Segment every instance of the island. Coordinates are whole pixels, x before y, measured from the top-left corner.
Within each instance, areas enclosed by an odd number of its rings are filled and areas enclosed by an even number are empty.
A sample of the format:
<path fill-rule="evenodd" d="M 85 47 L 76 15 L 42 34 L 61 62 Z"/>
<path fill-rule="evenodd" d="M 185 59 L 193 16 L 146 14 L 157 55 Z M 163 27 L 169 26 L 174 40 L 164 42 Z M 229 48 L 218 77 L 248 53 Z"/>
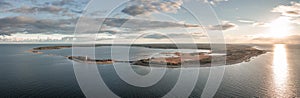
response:
<path fill-rule="evenodd" d="M 267 52 L 268 51 L 263 50 L 259 50 L 254 48 L 249 47 L 247 48 L 232 48 L 228 50 L 227 49 L 227 53 L 223 55 L 211 55 L 211 53 L 179 53 L 177 52 L 173 54 L 177 55 L 176 57 L 156 58 L 149 58 L 143 59 L 133 62 L 134 66 L 135 65 L 149 66 L 150 64 L 157 65 L 155 64 L 162 65 L 167 65 L 167 67 L 176 68 L 181 67 L 185 67 L 181 65 L 190 64 L 198 64 L 200 63 L 199 67 L 210 67 L 212 62 L 212 58 L 213 56 L 215 57 L 214 60 L 216 62 L 225 62 L 223 58 L 225 58 L 226 62 L 225 65 L 231 65 L 240 63 L 244 62 L 248 62 L 252 59 L 251 58 L 258 56 Z"/>
<path fill-rule="evenodd" d="M 244 62 L 248 62 L 254 57 L 258 56 L 267 52 L 266 50 L 261 50 L 245 45 L 227 45 L 226 54 L 216 55 L 213 54 L 219 50 L 217 50 L 209 52 L 195 52 L 191 53 L 173 52 L 161 53 L 159 54 L 172 55 L 174 56 L 161 57 L 157 57 L 145 58 L 134 61 L 121 61 L 109 59 L 97 60 L 99 59 L 91 59 L 90 57 L 84 56 L 66 56 L 67 59 L 72 60 L 76 62 L 91 64 L 104 64 L 123 63 L 130 63 L 131 65 L 144 66 L 153 66 L 157 65 L 162 66 L 162 65 L 169 68 L 177 68 L 186 67 L 181 65 L 192 64 L 196 64 L 200 65 L 197 67 L 211 67 L 212 60 L 214 60 L 214 62 L 226 62 L 225 65 L 231 65 L 240 63 Z M 40 47 L 34 48 L 30 50 L 32 53 L 41 54 L 40 50 L 48 50 L 59 49 L 70 48 L 73 46 L 49 46 L 47 47 Z M 142 45 L 138 44 L 140 45 L 132 45 L 130 46 L 143 47 L 152 48 L 171 49 L 175 49 L 177 48 L 171 45 Z M 198 49 L 210 49 L 208 45 L 198 45 Z M 110 45 L 106 45 L 104 46 L 108 46 Z M 100 46 L 102 45 L 97 45 Z"/>
<path fill-rule="evenodd" d="M 44 53 L 37 50 L 32 49 L 27 51 L 28 52 L 30 52 L 36 54 L 42 54 Z"/>
<path fill-rule="evenodd" d="M 87 57 L 81 56 L 67 56 L 68 59 L 73 60 L 79 62 L 91 64 L 95 63 L 96 64 L 113 64 L 114 61 L 110 59 L 104 60 L 98 60 L 92 59 L 86 56 Z"/>
<path fill-rule="evenodd" d="M 41 47 L 33 48 L 32 50 L 38 51 L 43 50 L 55 50 L 68 48 L 72 48 L 72 46 L 44 46 L 46 47 Z"/>
<path fill-rule="evenodd" d="M 70 48 L 73 46 L 47 46 L 43 47 L 40 47 L 34 48 L 30 50 L 26 51 L 29 52 L 36 54 L 42 54 L 44 53 L 40 51 L 45 50 L 56 50 L 61 49 Z M 49 54 L 47 55 L 51 55 L 53 54 Z"/>

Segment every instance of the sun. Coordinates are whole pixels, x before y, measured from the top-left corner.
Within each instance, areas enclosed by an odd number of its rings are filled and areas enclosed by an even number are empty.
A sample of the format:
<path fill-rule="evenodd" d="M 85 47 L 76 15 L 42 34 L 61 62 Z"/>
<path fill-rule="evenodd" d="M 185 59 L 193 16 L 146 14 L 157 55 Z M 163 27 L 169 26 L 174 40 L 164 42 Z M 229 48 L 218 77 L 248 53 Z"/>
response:
<path fill-rule="evenodd" d="M 290 19 L 287 17 L 282 17 L 278 18 L 270 23 L 269 25 L 269 29 L 270 35 L 268 35 L 274 38 L 283 38 L 288 36 L 290 32 L 291 28 L 290 23 Z"/>

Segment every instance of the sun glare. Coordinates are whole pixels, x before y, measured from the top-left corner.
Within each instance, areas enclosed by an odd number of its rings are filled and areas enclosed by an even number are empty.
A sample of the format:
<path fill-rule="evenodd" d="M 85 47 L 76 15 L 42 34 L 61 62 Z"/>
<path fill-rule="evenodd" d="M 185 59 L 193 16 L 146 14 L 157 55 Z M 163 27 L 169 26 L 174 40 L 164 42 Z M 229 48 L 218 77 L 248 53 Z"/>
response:
<path fill-rule="evenodd" d="M 281 17 L 275 20 L 269 24 L 270 30 L 270 36 L 276 38 L 283 38 L 287 36 L 288 36 L 288 35 L 290 32 L 291 26 L 290 28 L 290 24 L 289 20 L 290 21 L 288 17 Z"/>
<path fill-rule="evenodd" d="M 284 94 L 287 94 L 288 89 L 287 87 L 288 83 L 289 71 L 288 72 L 289 66 L 287 60 L 286 46 L 283 44 L 276 44 L 274 48 L 273 65 L 273 72 L 275 87 L 276 95 L 279 97 L 284 97 Z"/>

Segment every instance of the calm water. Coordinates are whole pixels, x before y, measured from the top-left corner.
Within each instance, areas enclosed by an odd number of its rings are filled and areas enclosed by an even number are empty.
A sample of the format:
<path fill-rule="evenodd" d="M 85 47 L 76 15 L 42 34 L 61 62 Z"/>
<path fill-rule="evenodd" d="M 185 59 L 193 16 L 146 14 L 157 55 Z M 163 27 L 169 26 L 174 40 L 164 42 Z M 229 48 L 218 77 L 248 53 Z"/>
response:
<path fill-rule="evenodd" d="M 50 46 L 48 45 L 0 45 L 0 49 L 1 53 L 0 58 L 0 72 L 1 76 L 0 83 L 0 97 L 85 97 L 80 89 L 75 77 L 72 62 L 64 58 L 63 56 L 71 55 L 71 49 L 67 49 L 46 51 L 41 55 L 24 52 L 34 47 L 45 46 Z M 272 46 L 262 45 L 257 45 L 258 48 L 274 50 L 272 52 L 262 55 L 254 59 L 250 62 L 227 66 L 223 80 L 219 89 L 215 97 L 295 97 L 300 96 L 300 70 L 299 62 L 300 54 L 300 45 L 276 45 Z M 171 89 L 175 85 L 179 69 L 169 69 L 163 79 L 153 86 L 145 88 L 136 88 L 128 84 L 120 79 L 113 70 L 112 65 L 98 65 L 98 68 L 101 73 L 104 80 L 110 89 L 119 96 L 128 97 L 161 97 Z M 200 71 L 198 83 L 191 96 L 192 97 L 200 97 L 210 68 L 201 68 Z M 162 50 L 156 49 L 151 49 L 139 47 L 134 47 L 130 52 L 132 60 L 155 53 Z M 97 58 L 103 59 L 110 58 L 109 47 L 96 48 Z M 140 74 L 146 74 L 150 70 L 146 67 L 133 66 L 133 69 Z M 52 54 L 63 55 L 61 56 L 50 56 L 46 54 Z"/>

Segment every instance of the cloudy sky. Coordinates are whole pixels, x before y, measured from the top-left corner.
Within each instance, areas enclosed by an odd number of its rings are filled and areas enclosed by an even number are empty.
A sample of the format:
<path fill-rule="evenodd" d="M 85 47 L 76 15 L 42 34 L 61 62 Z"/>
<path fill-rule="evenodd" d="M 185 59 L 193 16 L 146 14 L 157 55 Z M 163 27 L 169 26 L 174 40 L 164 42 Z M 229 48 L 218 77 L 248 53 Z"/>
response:
<path fill-rule="evenodd" d="M 226 43 L 279 43 L 283 42 L 296 44 L 300 42 L 300 0 L 128 0 L 96 0 L 92 1 L 88 0 L 0 0 L 0 43 L 69 43 L 75 39 L 79 39 L 84 37 L 93 38 L 88 41 L 99 43 L 109 43 L 113 42 L 122 43 L 128 43 L 132 42 L 143 43 L 153 43 L 157 42 L 164 43 L 174 42 L 187 43 L 194 42 L 205 43 L 213 41 L 218 42 L 222 42 L 222 40 L 214 40 L 212 39 L 224 38 Z"/>

